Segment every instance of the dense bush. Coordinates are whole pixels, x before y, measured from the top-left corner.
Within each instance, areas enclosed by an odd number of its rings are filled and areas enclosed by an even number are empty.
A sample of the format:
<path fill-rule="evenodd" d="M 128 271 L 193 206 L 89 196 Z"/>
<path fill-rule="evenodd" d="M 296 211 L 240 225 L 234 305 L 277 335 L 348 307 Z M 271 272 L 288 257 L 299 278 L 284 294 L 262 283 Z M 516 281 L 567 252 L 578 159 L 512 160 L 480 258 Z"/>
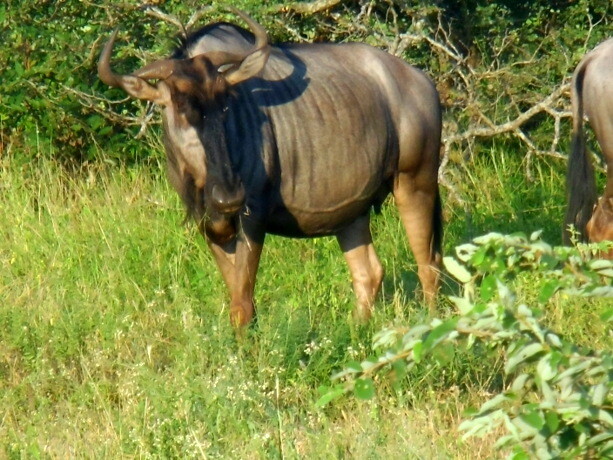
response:
<path fill-rule="evenodd" d="M 465 130 L 476 124 L 499 124 L 513 118 L 549 93 L 567 77 L 584 52 L 607 35 L 612 8 L 609 0 L 598 0 L 517 2 L 502 0 L 491 2 L 439 1 L 428 7 L 420 1 L 341 1 L 315 2 L 321 7 L 306 9 L 298 4 L 257 0 L 228 1 L 249 12 L 267 27 L 273 40 L 360 40 L 385 48 L 426 69 L 436 79 L 447 109 L 447 133 Z M 133 0 L 118 3 L 109 1 L 95 3 L 72 0 L 26 2 L 10 0 L 0 5 L 1 40 L 5 44 L 0 51 L 1 80 L 0 125 L 2 146 L 23 146 L 31 155 L 42 154 L 81 161 L 95 158 L 133 160 L 147 156 L 157 149 L 155 134 L 146 142 L 135 138 L 144 125 L 150 124 L 149 107 L 125 99 L 121 92 L 107 88 L 97 78 L 95 65 L 103 39 L 117 26 L 122 31 L 116 57 L 120 70 L 127 70 L 170 52 L 179 28 L 146 12 L 146 4 Z M 204 3 L 197 1 L 157 0 L 149 4 L 185 23 Z M 524 126 L 529 130 L 541 129 L 544 138 L 553 136 L 553 124 L 542 117 Z M 232 18 L 214 3 L 198 23 Z M 415 35 L 429 40 L 407 40 Z"/>

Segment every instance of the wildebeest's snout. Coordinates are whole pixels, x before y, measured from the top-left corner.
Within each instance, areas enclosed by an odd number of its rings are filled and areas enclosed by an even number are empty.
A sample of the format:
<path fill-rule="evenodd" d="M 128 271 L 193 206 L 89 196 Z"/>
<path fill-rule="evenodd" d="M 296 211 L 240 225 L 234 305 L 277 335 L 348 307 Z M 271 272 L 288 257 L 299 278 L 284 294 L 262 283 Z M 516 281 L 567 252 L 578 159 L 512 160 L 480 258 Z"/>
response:
<path fill-rule="evenodd" d="M 233 185 L 229 187 L 220 183 L 214 183 L 211 188 L 210 196 L 211 204 L 218 213 L 227 215 L 237 213 L 243 206 L 245 202 L 245 190 L 240 180 L 236 179 Z"/>

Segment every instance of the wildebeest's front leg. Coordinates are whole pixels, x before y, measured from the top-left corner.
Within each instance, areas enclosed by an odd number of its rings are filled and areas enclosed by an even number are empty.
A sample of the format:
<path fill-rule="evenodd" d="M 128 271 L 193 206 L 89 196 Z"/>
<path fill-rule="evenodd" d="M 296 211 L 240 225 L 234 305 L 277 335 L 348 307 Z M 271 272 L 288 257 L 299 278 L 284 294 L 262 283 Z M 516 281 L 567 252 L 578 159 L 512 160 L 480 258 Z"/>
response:
<path fill-rule="evenodd" d="M 255 313 L 254 296 L 256 277 L 265 236 L 264 227 L 256 221 L 244 217 L 241 221 L 240 230 L 237 239 L 235 257 L 235 275 L 231 289 L 231 294 L 230 317 L 232 324 L 236 327 L 241 327 L 247 325 L 252 319 Z"/>
<path fill-rule="evenodd" d="M 241 327 L 247 325 L 253 318 L 255 313 L 254 294 L 256 276 L 264 240 L 264 231 L 251 231 L 247 234 L 241 231 L 238 237 L 230 243 L 223 245 L 218 245 L 207 238 L 207 242 L 214 257 L 230 294 L 230 319 L 234 327 Z"/>
<path fill-rule="evenodd" d="M 375 252 L 369 225 L 369 217 L 366 215 L 359 218 L 337 234 L 337 238 L 351 272 L 354 291 L 357 298 L 357 308 L 354 314 L 357 318 L 364 321 L 369 319 L 371 315 L 375 298 L 380 288 L 383 276 L 383 268 Z"/>
<path fill-rule="evenodd" d="M 254 298 L 255 281 L 265 235 L 263 227 L 256 222 L 245 219 L 241 222 L 239 234 L 230 242 L 222 245 L 217 244 L 207 237 L 207 242 L 219 268 L 229 292 L 231 300 L 230 305 L 230 315 L 231 323 L 236 327 L 241 327 L 247 324 L 252 320 L 255 313 Z"/>
<path fill-rule="evenodd" d="M 208 245 L 214 257 L 229 292 L 233 292 L 234 281 L 235 277 L 235 262 L 236 240 L 233 240 L 227 244 L 221 245 L 215 243 L 210 239 L 205 236 Z"/>

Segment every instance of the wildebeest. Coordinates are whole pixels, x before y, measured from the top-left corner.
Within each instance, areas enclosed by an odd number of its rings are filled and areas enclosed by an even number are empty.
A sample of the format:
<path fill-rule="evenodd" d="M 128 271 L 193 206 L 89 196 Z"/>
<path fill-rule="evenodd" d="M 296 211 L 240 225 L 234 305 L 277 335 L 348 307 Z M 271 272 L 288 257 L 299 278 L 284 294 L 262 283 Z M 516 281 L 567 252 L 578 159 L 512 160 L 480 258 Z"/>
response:
<path fill-rule="evenodd" d="M 571 86 L 571 96 L 573 120 L 573 135 L 572 148 L 568 166 L 567 191 L 569 198 L 565 225 L 573 224 L 580 234 L 582 240 L 589 240 L 595 242 L 606 240 L 613 240 L 613 37 L 603 42 L 585 56 L 578 65 L 573 75 Z M 586 149 L 583 122 L 584 113 L 587 116 L 600 146 L 607 168 L 607 180 L 603 196 L 598 200 L 593 168 Z M 565 242 L 569 241 L 569 235 L 565 230 Z"/>
<path fill-rule="evenodd" d="M 368 319 L 384 272 L 373 248 L 368 215 L 392 191 L 418 265 L 418 274 L 426 300 L 432 305 L 438 287 L 442 232 L 441 206 L 437 181 L 441 130 L 439 95 L 428 76 L 397 58 L 365 44 L 291 44 L 270 46 L 265 29 L 243 12 L 232 10 L 248 24 L 253 33 L 229 24 L 208 26 L 188 37 L 170 58 L 156 61 L 128 75 L 118 75 L 111 70 L 110 59 L 116 33 L 109 39 L 100 56 L 98 71 L 101 80 L 139 99 L 151 101 L 163 107 L 163 125 L 169 177 L 208 243 L 231 295 L 230 318 L 235 327 L 247 324 L 254 317 L 254 288 L 265 232 L 293 237 L 336 236 L 350 269 L 358 304 L 357 317 Z"/>

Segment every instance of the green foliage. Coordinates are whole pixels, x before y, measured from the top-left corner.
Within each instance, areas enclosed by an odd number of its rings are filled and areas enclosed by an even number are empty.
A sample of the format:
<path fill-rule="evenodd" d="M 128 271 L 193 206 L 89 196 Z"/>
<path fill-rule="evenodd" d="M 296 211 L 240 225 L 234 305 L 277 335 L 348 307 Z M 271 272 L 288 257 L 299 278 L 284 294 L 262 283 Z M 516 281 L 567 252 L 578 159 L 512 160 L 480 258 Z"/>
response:
<path fill-rule="evenodd" d="M 23 150 L 29 151 L 31 156 L 44 155 L 80 162 L 101 159 L 131 161 L 150 156 L 152 149 L 160 151 L 154 137 L 146 140 L 136 138 L 149 109 L 139 102 L 127 100 L 122 92 L 108 87 L 100 82 L 97 76 L 96 65 L 102 44 L 115 27 L 121 31 L 117 55 L 119 71 L 130 71 L 146 61 L 169 54 L 176 44 L 177 28 L 165 22 L 147 15 L 142 3 L 134 0 L 123 2 L 106 1 L 93 3 L 76 0 L 48 1 L 20 1 L 10 0 L 0 6 L 0 38 L 5 45 L 0 50 L 0 66 L 3 70 L 0 82 L 0 127 L 3 143 L 11 143 Z M 180 2 L 170 1 L 161 7 L 186 22 L 193 12 L 204 5 L 196 1 Z M 207 18 L 208 21 L 221 20 L 225 14 L 213 9 Z M 245 9 L 260 8 L 264 2 L 245 2 Z"/>
<path fill-rule="evenodd" d="M 540 231 L 528 237 L 521 235 L 488 234 L 456 248 L 457 258 L 446 257 L 444 262 L 448 272 L 464 285 L 464 296 L 449 298 L 460 313 L 445 320 L 436 319 L 409 329 L 398 328 L 384 329 L 373 337 L 373 348 L 380 351 L 376 357 L 357 363 L 351 363 L 331 378 L 344 381 L 327 391 L 322 388 L 318 405 L 324 405 L 350 390 L 360 399 L 374 396 L 373 381 L 382 379 L 386 371 L 396 381 L 404 379 L 408 371 L 433 362 L 442 367 L 452 360 L 455 350 L 460 343 L 470 347 L 483 342 L 490 350 L 503 350 L 505 360 L 504 373 L 509 384 L 468 415 L 458 428 L 465 432 L 464 438 L 491 433 L 501 427 L 508 433 L 498 439 L 496 447 L 512 448 L 511 458 L 573 458 L 585 456 L 603 458 L 613 454 L 613 355 L 609 349 L 600 351 L 576 346 L 542 324 L 539 311 L 518 301 L 512 285 L 519 285 L 529 277 L 532 290 L 538 291 L 538 301 L 544 305 L 555 294 L 613 298 L 613 261 L 590 258 L 589 251 L 605 249 L 613 243 L 606 243 L 596 248 L 589 246 L 578 248 L 552 247 L 540 239 Z M 601 316 L 602 321 L 611 321 L 613 308 L 609 306 Z"/>
<path fill-rule="evenodd" d="M 566 247 L 552 247 L 540 239 L 541 231 L 536 231 L 528 239 L 522 233 L 507 236 L 496 233 L 491 233 L 474 239 L 472 243 L 461 245 L 456 248 L 456 255 L 460 262 L 451 257 L 445 258 L 445 266 L 454 277 L 464 284 L 469 284 L 472 280 L 471 274 L 461 263 L 468 265 L 480 278 L 480 292 L 481 300 L 487 302 L 493 297 L 495 284 L 499 282 L 508 282 L 529 273 L 533 282 L 539 290 L 539 302 L 546 303 L 556 291 L 560 290 L 573 295 L 613 297 L 613 288 L 610 284 L 613 277 L 612 265 L 610 261 L 590 257 L 612 246 L 610 242 L 588 245 L 582 245 L 578 248 Z"/>
<path fill-rule="evenodd" d="M 546 94 L 567 76 L 587 49 L 607 36 L 612 5 L 606 0 L 583 0 L 576 2 L 516 2 L 501 0 L 484 4 L 480 2 L 439 1 L 433 6 L 417 0 L 402 2 L 377 1 L 367 2 L 345 1 L 313 14 L 293 14 L 290 4 L 259 0 L 243 0 L 229 3 L 246 10 L 266 26 L 273 41 L 301 40 L 364 41 L 387 49 L 393 48 L 402 34 L 423 30 L 436 38 L 444 29 L 451 45 L 481 73 L 479 88 L 465 89 L 454 73 L 459 66 L 438 50 L 424 44 L 408 47 L 402 54 L 408 61 L 428 71 L 437 82 L 453 123 L 465 128 L 479 120 L 473 98 L 487 104 L 484 114 L 495 123 L 503 122 Z M 32 156 L 41 154 L 78 161 L 105 159 L 134 161 L 159 152 L 158 126 L 146 118 L 151 107 L 125 99 L 121 91 L 108 88 L 97 79 L 96 62 L 103 41 L 116 26 L 121 30 L 116 59 L 120 71 L 127 71 L 170 53 L 176 42 L 178 27 L 146 13 L 143 3 L 133 0 L 118 3 L 107 0 L 95 3 L 76 0 L 48 1 L 9 1 L 0 5 L 0 39 L 7 45 L 0 49 L 0 95 L 0 127 L 2 144 L 14 144 Z M 196 10 L 208 6 L 196 1 L 160 0 L 151 3 L 185 24 Z M 235 19 L 217 4 L 212 4 L 200 23 Z M 541 131 L 544 139 L 552 138 L 552 123 L 536 122 L 525 129 Z M 141 127 L 148 124 L 151 135 L 140 138 Z"/>

